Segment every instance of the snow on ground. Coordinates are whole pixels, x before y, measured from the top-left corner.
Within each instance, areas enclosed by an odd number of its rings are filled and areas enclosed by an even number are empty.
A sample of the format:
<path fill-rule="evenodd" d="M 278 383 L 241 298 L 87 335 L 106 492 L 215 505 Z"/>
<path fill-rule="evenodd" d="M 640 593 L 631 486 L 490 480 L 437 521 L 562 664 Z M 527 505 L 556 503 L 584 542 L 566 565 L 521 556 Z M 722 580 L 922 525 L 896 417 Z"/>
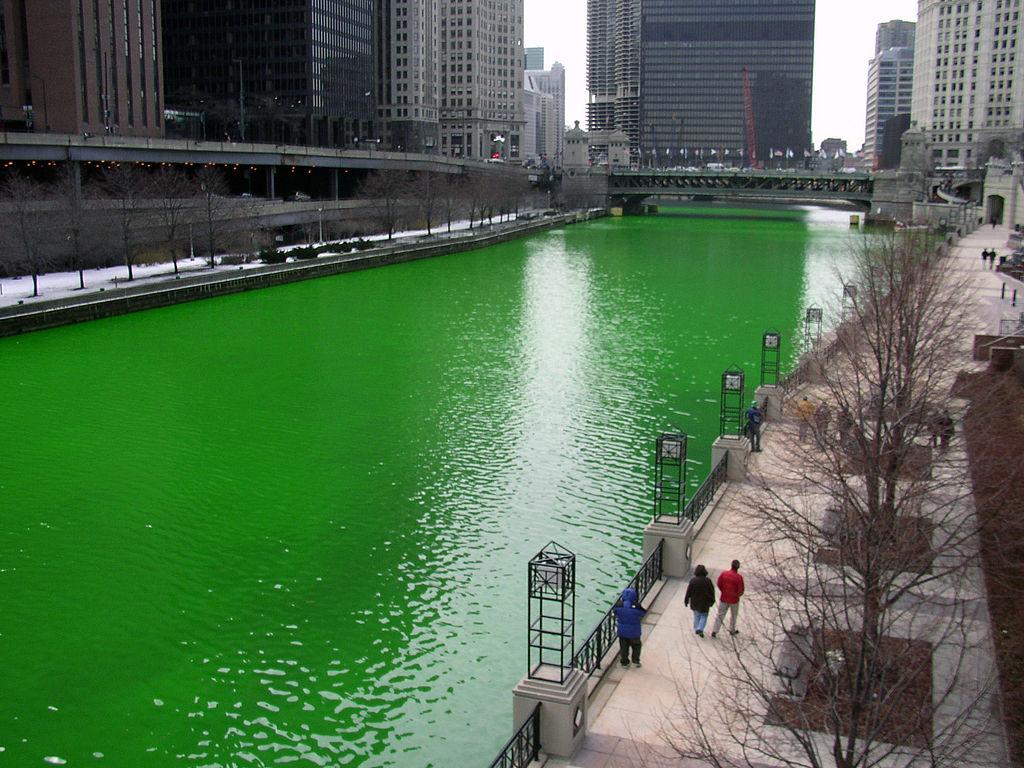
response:
<path fill-rule="evenodd" d="M 39 297 L 32 297 L 33 285 L 31 276 L 0 278 L 0 308 L 21 304 L 28 305 L 38 302 L 57 299 L 81 299 L 101 292 L 120 288 L 153 285 L 174 280 L 173 264 L 169 263 L 137 264 L 133 267 L 134 281 L 127 281 L 127 269 L 124 265 L 84 270 L 85 289 L 79 289 L 79 272 L 48 273 L 39 277 Z M 178 259 L 179 272 L 182 277 L 223 274 L 265 266 L 260 261 L 231 265 L 220 264 L 219 256 L 217 266 L 211 269 L 206 259 L 201 257 Z M 393 236 L 393 240 L 427 238 L 426 229 L 400 231 Z M 452 223 L 452 237 L 470 235 L 468 219 Z M 447 237 L 447 224 L 432 227 L 433 239 L 439 240 Z M 309 244 L 318 247 L 353 242 L 360 238 L 350 238 Z M 387 241 L 387 235 L 369 235 L 362 239 L 370 241 Z M 306 243 L 279 247 L 281 251 L 286 252 L 306 246 Z"/>

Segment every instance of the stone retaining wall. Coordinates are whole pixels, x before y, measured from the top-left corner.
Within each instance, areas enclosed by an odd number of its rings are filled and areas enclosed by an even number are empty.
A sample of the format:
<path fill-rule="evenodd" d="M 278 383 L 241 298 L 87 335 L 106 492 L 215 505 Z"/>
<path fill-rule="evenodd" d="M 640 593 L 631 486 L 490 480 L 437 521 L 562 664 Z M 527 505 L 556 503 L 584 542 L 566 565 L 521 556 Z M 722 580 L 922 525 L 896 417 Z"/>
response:
<path fill-rule="evenodd" d="M 0 337 L 7 336 L 192 301 L 364 269 L 482 248 L 553 228 L 605 216 L 603 210 L 567 214 L 482 233 L 474 236 L 419 245 L 394 245 L 353 254 L 320 257 L 314 260 L 240 270 L 236 276 L 222 273 L 167 280 L 159 283 L 115 289 L 80 299 L 47 301 L 0 310 Z"/>

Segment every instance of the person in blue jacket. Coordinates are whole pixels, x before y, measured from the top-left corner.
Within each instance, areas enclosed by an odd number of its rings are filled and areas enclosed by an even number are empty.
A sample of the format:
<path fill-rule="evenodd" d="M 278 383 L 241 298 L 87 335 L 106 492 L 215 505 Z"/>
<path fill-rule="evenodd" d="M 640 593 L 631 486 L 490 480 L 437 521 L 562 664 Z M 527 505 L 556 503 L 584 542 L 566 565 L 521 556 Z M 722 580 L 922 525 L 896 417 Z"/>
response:
<path fill-rule="evenodd" d="M 638 596 L 635 589 L 628 587 L 623 592 L 621 597 L 614 606 L 614 612 L 617 620 L 620 651 L 620 662 L 623 667 L 630 667 L 630 650 L 632 657 L 632 662 L 637 668 L 641 666 L 640 656 L 641 652 L 641 621 L 647 610 L 638 603 Z"/>
<path fill-rule="evenodd" d="M 747 409 L 746 414 L 747 421 L 746 426 L 752 449 L 753 452 L 760 452 L 760 434 L 761 426 L 764 420 L 764 412 L 758 405 L 756 400 L 751 403 L 751 407 Z"/>

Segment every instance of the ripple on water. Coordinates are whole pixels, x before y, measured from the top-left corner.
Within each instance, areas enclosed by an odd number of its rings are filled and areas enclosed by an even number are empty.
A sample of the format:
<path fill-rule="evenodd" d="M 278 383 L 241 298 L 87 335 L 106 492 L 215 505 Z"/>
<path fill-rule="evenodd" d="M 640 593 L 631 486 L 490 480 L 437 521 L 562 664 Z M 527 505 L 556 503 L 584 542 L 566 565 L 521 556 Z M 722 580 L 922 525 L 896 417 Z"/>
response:
<path fill-rule="evenodd" d="M 466 254 L 199 303 L 1 342 L 0 388 L 6 407 L 3 430 L 19 438 L 5 468 L 5 511 L 0 537 L 6 627 L 0 662 L 17 697 L 0 699 L 0 720 L 18 723 L 0 751 L 16 762 L 39 761 L 16 743 L 52 743 L 53 760 L 148 765 L 310 762 L 316 765 L 467 764 L 494 750 L 508 736 L 508 691 L 523 671 L 524 564 L 547 541 L 556 540 L 578 555 L 577 637 L 584 633 L 639 562 L 640 530 L 650 512 L 651 442 L 658 431 L 677 427 L 691 434 L 691 486 L 699 482 L 717 426 L 717 376 L 732 361 L 757 361 L 760 327 L 795 333 L 810 261 L 819 286 L 824 260 L 847 229 L 845 220 L 812 232 L 797 221 L 785 232 L 753 222 L 733 233 L 727 220 L 667 220 L 604 222 Z M 87 724 L 119 721 L 127 710 L 138 727 L 114 740 L 104 727 L 85 725 L 67 746 L 47 741 L 56 716 Z M 763 285 L 707 279 L 721 264 L 763 276 Z M 732 251 L 715 251 L 727 230 Z M 64 680 L 61 692 L 38 681 Z"/>

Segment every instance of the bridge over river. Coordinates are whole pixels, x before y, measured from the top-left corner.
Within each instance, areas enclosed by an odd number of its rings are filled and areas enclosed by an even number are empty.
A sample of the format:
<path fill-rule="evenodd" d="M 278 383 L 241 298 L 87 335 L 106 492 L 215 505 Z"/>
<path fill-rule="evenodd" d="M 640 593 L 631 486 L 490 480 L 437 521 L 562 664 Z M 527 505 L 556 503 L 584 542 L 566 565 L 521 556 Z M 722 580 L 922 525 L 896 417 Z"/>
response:
<path fill-rule="evenodd" d="M 867 173 L 835 173 L 740 170 L 721 171 L 627 170 L 614 169 L 607 173 L 607 198 L 612 205 L 620 205 L 627 209 L 636 209 L 646 197 L 726 197 L 731 198 L 792 200 L 833 203 L 839 201 L 866 207 L 871 206 L 874 190 L 874 179 Z"/>

